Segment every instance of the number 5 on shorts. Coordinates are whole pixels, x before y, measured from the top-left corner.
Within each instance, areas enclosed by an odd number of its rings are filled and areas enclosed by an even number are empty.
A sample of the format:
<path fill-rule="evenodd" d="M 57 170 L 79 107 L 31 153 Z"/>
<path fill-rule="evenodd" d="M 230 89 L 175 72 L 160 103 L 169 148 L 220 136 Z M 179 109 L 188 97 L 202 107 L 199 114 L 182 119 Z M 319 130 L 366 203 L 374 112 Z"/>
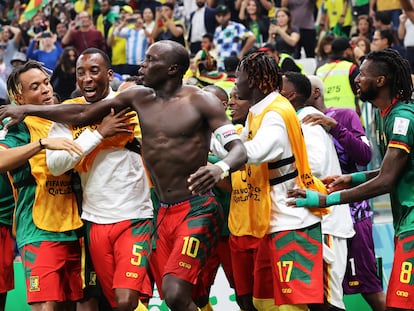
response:
<path fill-rule="evenodd" d="M 140 252 L 143 248 L 141 245 L 137 245 L 135 244 L 133 245 L 132 254 L 137 257 L 135 258 L 131 258 L 130 262 L 131 262 L 132 265 L 140 266 L 141 262 L 141 258 L 142 256 Z"/>

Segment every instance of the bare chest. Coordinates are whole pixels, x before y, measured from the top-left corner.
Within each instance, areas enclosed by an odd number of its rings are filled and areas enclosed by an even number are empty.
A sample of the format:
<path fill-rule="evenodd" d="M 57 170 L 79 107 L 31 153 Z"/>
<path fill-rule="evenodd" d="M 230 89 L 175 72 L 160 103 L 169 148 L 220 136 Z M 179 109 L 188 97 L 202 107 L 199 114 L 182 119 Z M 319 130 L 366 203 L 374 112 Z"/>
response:
<path fill-rule="evenodd" d="M 197 109 L 187 102 L 181 102 L 180 100 L 154 102 L 152 105 L 148 105 L 139 110 L 139 119 L 143 136 L 147 135 L 144 139 L 149 138 L 162 137 L 171 138 L 190 137 L 200 131 L 200 128 L 204 126 L 204 121 Z"/>

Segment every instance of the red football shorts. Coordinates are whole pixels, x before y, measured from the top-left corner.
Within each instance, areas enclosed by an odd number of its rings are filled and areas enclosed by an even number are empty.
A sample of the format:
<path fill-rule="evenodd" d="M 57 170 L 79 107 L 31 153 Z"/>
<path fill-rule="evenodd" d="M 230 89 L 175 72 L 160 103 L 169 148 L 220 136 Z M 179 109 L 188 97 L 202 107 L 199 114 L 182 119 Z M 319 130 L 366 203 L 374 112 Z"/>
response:
<path fill-rule="evenodd" d="M 51 301 L 56 301 L 60 302 L 67 301 L 75 301 L 79 300 L 83 297 L 81 273 L 81 251 L 79 241 L 57 242 L 41 241 L 43 242 L 28 244 L 21 249 L 21 253 L 26 279 L 27 299 L 28 303 Z"/>

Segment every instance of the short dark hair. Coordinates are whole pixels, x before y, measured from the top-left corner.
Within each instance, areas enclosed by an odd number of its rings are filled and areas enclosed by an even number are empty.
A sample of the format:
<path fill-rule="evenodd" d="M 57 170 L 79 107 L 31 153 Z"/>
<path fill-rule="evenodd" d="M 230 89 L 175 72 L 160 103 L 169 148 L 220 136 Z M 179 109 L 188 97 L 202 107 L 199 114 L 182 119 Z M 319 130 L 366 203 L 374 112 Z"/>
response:
<path fill-rule="evenodd" d="M 210 40 L 212 43 L 214 39 L 214 35 L 210 33 L 205 33 L 202 37 L 202 38 L 206 38 Z"/>
<path fill-rule="evenodd" d="M 226 72 L 235 72 L 239 63 L 239 60 L 237 56 L 228 56 L 230 57 L 226 57 L 223 62 L 224 63 L 224 67 Z"/>
<path fill-rule="evenodd" d="M 388 47 L 391 47 L 394 42 L 394 34 L 392 30 L 390 29 L 381 29 L 383 30 L 378 30 L 380 34 L 381 38 L 382 39 L 386 39 L 388 44 Z"/>
<path fill-rule="evenodd" d="M 111 62 L 108 55 L 103 51 L 97 48 L 92 47 L 84 50 L 80 55 L 80 56 L 84 55 L 95 54 L 100 54 L 102 57 L 104 61 L 105 65 L 107 69 L 111 69 L 112 67 Z"/>
<path fill-rule="evenodd" d="M 174 10 L 174 4 L 170 2 L 166 2 L 161 5 L 164 6 L 165 6 L 171 9 L 172 10 Z"/>
<path fill-rule="evenodd" d="M 312 90 L 312 86 L 310 81 L 308 77 L 306 75 L 296 72 L 289 71 L 284 74 L 287 80 L 292 83 L 295 89 L 295 91 L 303 101 L 303 102 L 307 100 L 311 95 Z"/>
<path fill-rule="evenodd" d="M 376 11 L 374 16 L 375 20 L 377 20 L 381 22 L 382 24 L 386 25 L 390 25 L 391 23 L 391 19 L 387 13 L 388 12 L 382 11 Z"/>

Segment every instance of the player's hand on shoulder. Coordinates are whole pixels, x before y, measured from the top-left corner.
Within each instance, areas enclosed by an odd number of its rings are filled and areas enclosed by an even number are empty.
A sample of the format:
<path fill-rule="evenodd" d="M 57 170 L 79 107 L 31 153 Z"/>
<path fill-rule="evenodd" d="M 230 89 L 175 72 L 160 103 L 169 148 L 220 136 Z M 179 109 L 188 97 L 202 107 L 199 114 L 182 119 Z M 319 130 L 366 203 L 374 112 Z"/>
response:
<path fill-rule="evenodd" d="M 26 114 L 25 106 L 9 105 L 11 104 L 8 105 L 4 105 L 0 106 L 0 123 L 5 126 L 4 127 L 5 130 L 16 124 L 20 122 L 25 118 Z"/>
<path fill-rule="evenodd" d="M 303 118 L 302 123 L 306 124 L 317 125 L 321 125 L 328 128 L 328 130 L 336 126 L 337 122 L 336 120 L 323 114 L 317 113 L 313 113 L 308 115 Z"/>
<path fill-rule="evenodd" d="M 137 98 L 144 102 L 150 102 L 155 100 L 156 99 L 156 95 L 155 91 L 151 88 L 146 87 L 142 86 L 138 86 L 139 90 L 138 91 Z"/>
<path fill-rule="evenodd" d="M 116 111 L 128 107 L 133 110 L 137 111 L 137 107 L 142 103 L 150 103 L 156 101 L 156 96 L 155 91 L 151 88 L 146 87 L 141 85 L 136 85 L 134 86 L 130 86 L 118 93 L 116 97 L 110 100 L 114 105 Z"/>
<path fill-rule="evenodd" d="M 105 138 L 113 136 L 120 133 L 134 133 L 134 128 L 137 123 L 133 122 L 127 122 L 136 115 L 135 113 L 127 114 L 131 108 L 126 108 L 115 114 L 113 107 L 110 113 L 104 118 L 99 126 L 98 125 L 97 131 Z"/>

